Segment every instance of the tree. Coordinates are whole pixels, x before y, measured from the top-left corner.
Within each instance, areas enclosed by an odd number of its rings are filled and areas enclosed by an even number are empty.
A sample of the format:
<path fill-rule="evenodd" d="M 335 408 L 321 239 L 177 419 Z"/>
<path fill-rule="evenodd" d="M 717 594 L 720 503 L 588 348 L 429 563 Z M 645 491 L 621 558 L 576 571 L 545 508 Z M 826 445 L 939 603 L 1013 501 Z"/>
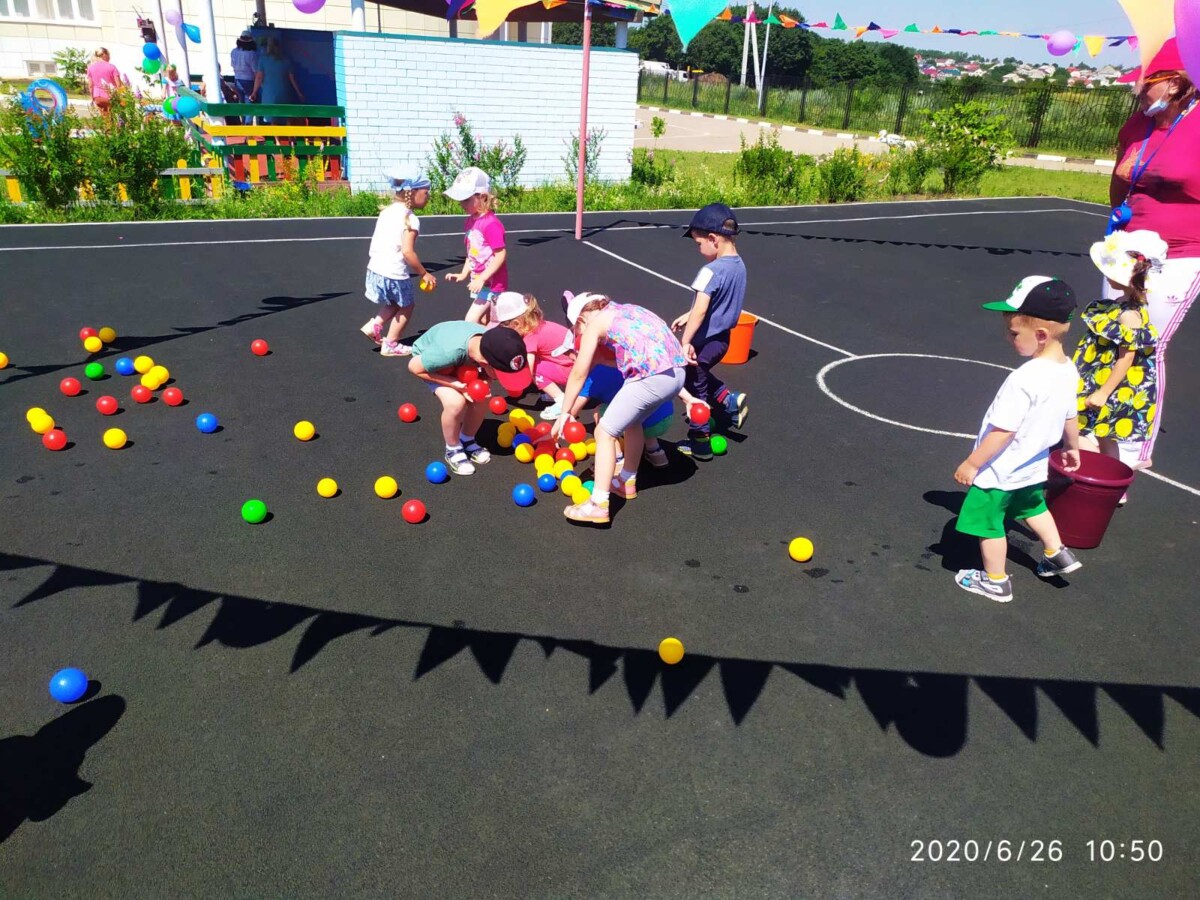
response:
<path fill-rule="evenodd" d="M 880 67 L 880 58 L 870 45 L 859 42 L 848 43 L 835 39 L 823 40 L 817 44 L 812 65 L 812 80 L 819 85 L 845 81 L 857 80 L 878 74 Z"/>
<path fill-rule="evenodd" d="M 874 80 L 880 83 L 891 85 L 912 84 L 917 82 L 920 74 L 915 61 L 914 55 L 910 49 L 903 46 L 883 43 L 873 45 L 880 60 L 880 69 Z"/>
<path fill-rule="evenodd" d="M 582 23 L 573 22 L 556 22 L 552 24 L 551 42 L 557 44 L 581 46 L 583 37 Z M 591 41 L 593 46 L 604 47 L 616 47 L 616 35 L 615 22 L 597 22 L 593 21 Z"/>
<path fill-rule="evenodd" d="M 682 46 L 673 23 L 669 16 L 656 16 L 640 28 L 630 28 L 628 42 L 629 48 L 637 51 L 642 59 L 665 62 L 675 68 L 679 67 L 682 54 Z"/>

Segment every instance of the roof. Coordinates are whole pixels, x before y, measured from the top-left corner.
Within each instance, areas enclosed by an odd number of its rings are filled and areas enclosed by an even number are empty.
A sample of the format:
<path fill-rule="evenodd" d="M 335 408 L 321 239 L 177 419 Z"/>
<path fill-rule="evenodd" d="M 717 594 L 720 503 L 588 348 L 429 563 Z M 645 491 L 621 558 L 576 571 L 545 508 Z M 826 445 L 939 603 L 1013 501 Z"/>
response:
<path fill-rule="evenodd" d="M 581 22 L 583 15 L 583 3 L 576 0 L 570 0 L 547 9 L 543 2 L 535 0 L 531 4 L 511 11 L 504 20 L 511 22 Z M 656 15 L 661 12 L 661 3 L 650 0 L 629 0 L 618 4 L 601 3 L 592 5 L 592 21 L 637 21 L 643 14 Z M 379 0 L 380 5 L 404 11 L 445 19 L 448 6 L 446 0 Z M 459 14 L 459 20 L 474 20 L 478 17 L 472 4 Z"/>

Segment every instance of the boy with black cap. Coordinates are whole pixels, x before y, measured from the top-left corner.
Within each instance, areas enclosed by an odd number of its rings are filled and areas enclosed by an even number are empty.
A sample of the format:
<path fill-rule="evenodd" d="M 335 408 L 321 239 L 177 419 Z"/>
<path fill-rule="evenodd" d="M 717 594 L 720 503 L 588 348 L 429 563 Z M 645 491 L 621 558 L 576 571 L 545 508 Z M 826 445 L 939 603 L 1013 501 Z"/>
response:
<path fill-rule="evenodd" d="M 475 401 L 466 394 L 468 385 L 458 380 L 457 368 L 468 363 L 482 365 L 499 373 L 520 373 L 526 369 L 526 353 L 524 341 L 514 330 L 503 326 L 489 329 L 482 325 L 465 321 L 449 321 L 434 325 L 413 343 L 409 371 L 428 384 L 443 405 L 441 424 L 446 447 L 445 460 L 451 471 L 458 475 L 469 475 L 475 473 L 475 465 L 490 462 L 490 452 L 477 443 L 475 436 L 487 412 L 487 401 Z"/>
<path fill-rule="evenodd" d="M 684 235 L 694 240 L 700 253 L 708 262 L 698 273 L 691 286 L 696 292 L 691 309 L 671 322 L 673 330 L 682 331 L 680 340 L 688 365 L 685 370 L 685 389 L 715 410 L 726 413 L 733 427 L 740 429 L 749 415 L 745 393 L 732 392 L 712 371 L 728 350 L 731 330 L 742 311 L 746 287 L 746 268 L 736 248 L 738 225 L 733 209 L 723 204 L 715 203 L 698 210 Z M 678 445 L 680 452 L 699 460 L 711 460 L 710 423 L 706 423 L 689 428 L 688 439 Z"/>
<path fill-rule="evenodd" d="M 957 483 L 970 486 L 957 522 L 957 531 L 979 537 L 984 570 L 960 570 L 955 583 L 962 589 L 1005 603 L 1013 599 L 1011 581 L 1006 572 L 1006 519 L 1022 519 L 1045 545 L 1036 573 L 1044 578 L 1075 572 L 1082 565 L 1064 545 L 1043 497 L 1050 449 L 1062 441 L 1062 461 L 1065 471 L 1075 471 L 1080 465 L 1076 398 L 1079 374 L 1061 346 L 1077 304 L 1072 290 L 1064 281 L 1042 276 L 1025 277 L 1006 300 L 982 304 L 984 308 L 1003 312 L 1009 341 L 1020 356 L 1031 358 L 1008 376 L 985 415 L 974 450 L 953 474 Z"/>

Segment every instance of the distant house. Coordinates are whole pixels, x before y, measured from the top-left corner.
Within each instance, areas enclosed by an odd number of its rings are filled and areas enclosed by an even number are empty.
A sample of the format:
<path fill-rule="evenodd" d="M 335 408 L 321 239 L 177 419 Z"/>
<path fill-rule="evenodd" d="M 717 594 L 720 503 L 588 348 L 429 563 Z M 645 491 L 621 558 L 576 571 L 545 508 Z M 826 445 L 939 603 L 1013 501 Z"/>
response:
<path fill-rule="evenodd" d="M 1001 79 L 1002 83 L 1015 84 L 1025 83 L 1026 79 L 1015 72 L 1004 75 Z"/>

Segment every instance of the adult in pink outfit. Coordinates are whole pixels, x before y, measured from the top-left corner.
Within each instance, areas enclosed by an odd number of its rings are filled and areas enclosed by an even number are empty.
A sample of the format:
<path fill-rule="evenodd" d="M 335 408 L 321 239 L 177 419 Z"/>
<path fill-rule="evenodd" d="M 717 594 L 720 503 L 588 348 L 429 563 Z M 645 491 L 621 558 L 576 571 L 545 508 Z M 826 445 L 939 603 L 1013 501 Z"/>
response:
<path fill-rule="evenodd" d="M 127 81 L 117 68 L 110 61 L 109 51 L 101 46 L 93 53 L 93 59 L 87 68 L 87 76 L 94 105 L 103 113 L 107 113 L 111 106 L 111 94 L 123 85 L 127 85 Z"/>

